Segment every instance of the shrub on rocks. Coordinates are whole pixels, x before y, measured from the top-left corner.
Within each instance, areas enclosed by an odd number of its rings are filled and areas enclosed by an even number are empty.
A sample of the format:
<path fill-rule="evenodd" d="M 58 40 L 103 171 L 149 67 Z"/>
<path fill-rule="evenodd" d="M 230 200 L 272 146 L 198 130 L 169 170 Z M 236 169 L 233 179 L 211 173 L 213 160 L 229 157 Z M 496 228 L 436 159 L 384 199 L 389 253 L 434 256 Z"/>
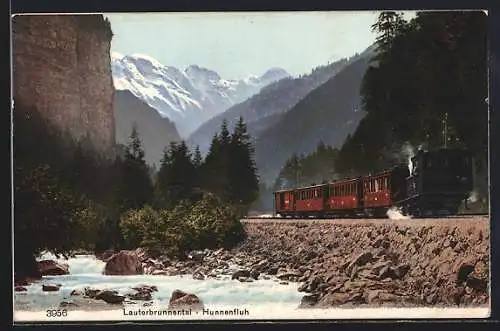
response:
<path fill-rule="evenodd" d="M 136 210 L 129 211 L 123 214 L 120 221 L 120 226 L 126 247 L 131 248 L 143 247 L 153 256 L 164 254 L 173 257 L 184 259 L 188 258 L 188 253 L 194 250 L 222 248 L 230 248 L 236 245 L 246 236 L 238 214 L 237 210 L 212 194 L 205 194 L 201 200 L 194 202 L 181 202 L 171 209 L 163 209 L 157 210 L 149 206 Z"/>

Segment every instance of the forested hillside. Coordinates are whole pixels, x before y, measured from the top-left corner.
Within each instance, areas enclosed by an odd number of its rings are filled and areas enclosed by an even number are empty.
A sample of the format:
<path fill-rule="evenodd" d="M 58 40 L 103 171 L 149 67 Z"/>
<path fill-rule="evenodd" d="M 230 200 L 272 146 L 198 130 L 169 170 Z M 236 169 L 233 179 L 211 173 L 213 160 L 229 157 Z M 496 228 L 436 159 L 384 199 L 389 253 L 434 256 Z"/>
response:
<path fill-rule="evenodd" d="M 475 185 L 482 198 L 487 198 L 488 106 L 485 100 L 488 96 L 487 73 L 487 17 L 484 12 L 422 12 L 409 22 L 405 22 L 399 14 L 388 12 L 381 15 L 373 28 L 380 34 L 377 41 L 379 52 L 364 77 L 361 91 L 363 108 L 367 113 L 354 134 L 346 141 L 339 154 L 337 171 L 345 175 L 359 174 L 382 169 L 400 161 L 405 161 L 405 146 L 429 148 L 448 147 L 461 147 L 470 149 L 475 155 Z"/>
<path fill-rule="evenodd" d="M 346 137 L 355 130 L 359 122 L 365 114 L 361 108 L 360 88 L 363 77 L 369 63 L 371 52 L 366 52 L 356 60 L 349 64 L 325 83 L 308 94 L 286 113 L 273 125 L 269 127 L 257 137 L 255 148 L 256 152 L 256 161 L 262 180 L 268 183 L 274 182 L 284 162 L 295 153 L 299 154 L 303 153 L 307 154 L 313 151 L 320 141 L 337 148 L 341 147 Z"/>

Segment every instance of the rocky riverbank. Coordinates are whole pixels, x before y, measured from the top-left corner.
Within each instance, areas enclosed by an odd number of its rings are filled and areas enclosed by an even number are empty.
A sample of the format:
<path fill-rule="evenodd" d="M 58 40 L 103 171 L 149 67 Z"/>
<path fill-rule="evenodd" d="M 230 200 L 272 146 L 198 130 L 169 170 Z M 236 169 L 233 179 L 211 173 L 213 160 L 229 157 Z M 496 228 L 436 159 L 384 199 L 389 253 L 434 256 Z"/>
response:
<path fill-rule="evenodd" d="M 245 226 L 248 236 L 242 244 L 231 250 L 207 250 L 190 252 L 185 260 L 174 260 L 164 256 L 151 257 L 142 247 L 134 251 L 106 252 L 95 255 L 105 263 L 103 275 L 163 275 L 168 276 L 187 275 L 197 280 L 216 279 L 228 279 L 237 282 L 252 282 L 264 279 L 273 279 L 277 284 L 300 283 L 298 290 L 304 294 L 300 307 L 305 308 L 311 307 L 318 308 L 363 306 L 378 307 L 382 306 L 403 307 L 431 306 L 460 307 L 487 306 L 489 301 L 489 225 L 487 219 L 462 219 L 444 220 L 415 220 L 393 221 L 389 220 L 367 221 L 291 221 L 246 222 Z M 154 287 L 142 284 L 129 293 L 121 293 L 99 289 L 81 289 L 74 292 L 71 296 L 104 303 L 147 302 L 154 296 Z M 38 263 L 40 272 L 45 275 L 68 274 L 67 266 L 57 262 L 42 261 Z M 58 291 L 57 284 L 43 291 Z M 196 298 L 196 293 L 185 298 Z M 15 291 L 23 291 L 19 286 Z"/>
<path fill-rule="evenodd" d="M 301 307 L 322 307 L 359 305 L 366 306 L 486 306 L 489 301 L 489 223 L 487 219 L 461 219 L 445 220 L 362 221 L 310 222 L 266 222 L 245 224 L 249 238 L 236 251 L 240 253 L 250 254 L 258 260 L 265 261 L 266 269 L 261 271 L 273 273 L 280 270 L 289 269 L 302 284 L 299 289 L 305 293 Z"/>
<path fill-rule="evenodd" d="M 232 279 L 247 282 L 274 277 L 283 284 L 290 282 L 301 282 L 300 291 L 305 293 L 300 307 L 365 306 L 395 306 L 399 307 L 430 306 L 483 306 L 489 303 L 489 230 L 487 219 L 464 219 L 447 220 L 426 220 L 334 222 L 303 221 L 248 223 L 244 224 L 249 237 L 240 246 L 230 251 L 225 250 L 192 252 L 186 261 L 174 261 L 164 257 L 152 260 L 141 248 L 136 252 L 124 252 L 113 255 L 105 271 L 111 274 L 120 273 L 138 273 L 172 275 L 189 274 L 196 279 L 219 278 L 230 275 Z M 124 264 L 129 266 L 126 271 L 120 269 Z"/>

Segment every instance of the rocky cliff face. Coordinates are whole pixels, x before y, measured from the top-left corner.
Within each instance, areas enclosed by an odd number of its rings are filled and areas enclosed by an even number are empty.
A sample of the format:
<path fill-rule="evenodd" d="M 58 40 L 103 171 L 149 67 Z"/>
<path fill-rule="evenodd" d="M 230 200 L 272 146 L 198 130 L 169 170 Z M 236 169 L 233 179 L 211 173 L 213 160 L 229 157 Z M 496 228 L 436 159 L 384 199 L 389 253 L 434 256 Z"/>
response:
<path fill-rule="evenodd" d="M 43 117 L 60 129 L 69 133 L 74 139 L 88 138 L 96 150 L 106 153 L 111 151 L 115 143 L 115 129 L 113 113 L 114 90 L 110 62 L 110 46 L 112 35 L 109 23 L 100 15 L 24 15 L 14 17 L 12 23 L 13 39 L 13 96 L 15 101 L 39 110 Z"/>

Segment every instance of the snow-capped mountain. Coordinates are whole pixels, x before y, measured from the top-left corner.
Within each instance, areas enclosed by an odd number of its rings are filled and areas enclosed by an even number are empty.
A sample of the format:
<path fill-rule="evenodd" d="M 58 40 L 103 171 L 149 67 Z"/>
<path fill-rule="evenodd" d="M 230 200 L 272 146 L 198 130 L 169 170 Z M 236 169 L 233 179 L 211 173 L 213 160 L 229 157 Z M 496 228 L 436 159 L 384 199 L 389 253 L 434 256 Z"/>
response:
<path fill-rule="evenodd" d="M 286 77 L 290 76 L 285 70 L 278 68 L 272 68 L 259 77 L 255 76 L 240 80 L 231 80 L 223 79 L 214 71 L 194 65 L 181 70 L 171 66 L 164 65 L 153 58 L 143 54 L 123 55 L 112 51 L 111 57 L 114 85 L 117 90 L 127 90 L 156 110 L 163 116 L 167 117 L 174 122 L 181 136 L 186 138 L 203 123 L 213 117 L 223 112 L 235 104 L 242 102 L 260 91 L 262 87 Z"/>

